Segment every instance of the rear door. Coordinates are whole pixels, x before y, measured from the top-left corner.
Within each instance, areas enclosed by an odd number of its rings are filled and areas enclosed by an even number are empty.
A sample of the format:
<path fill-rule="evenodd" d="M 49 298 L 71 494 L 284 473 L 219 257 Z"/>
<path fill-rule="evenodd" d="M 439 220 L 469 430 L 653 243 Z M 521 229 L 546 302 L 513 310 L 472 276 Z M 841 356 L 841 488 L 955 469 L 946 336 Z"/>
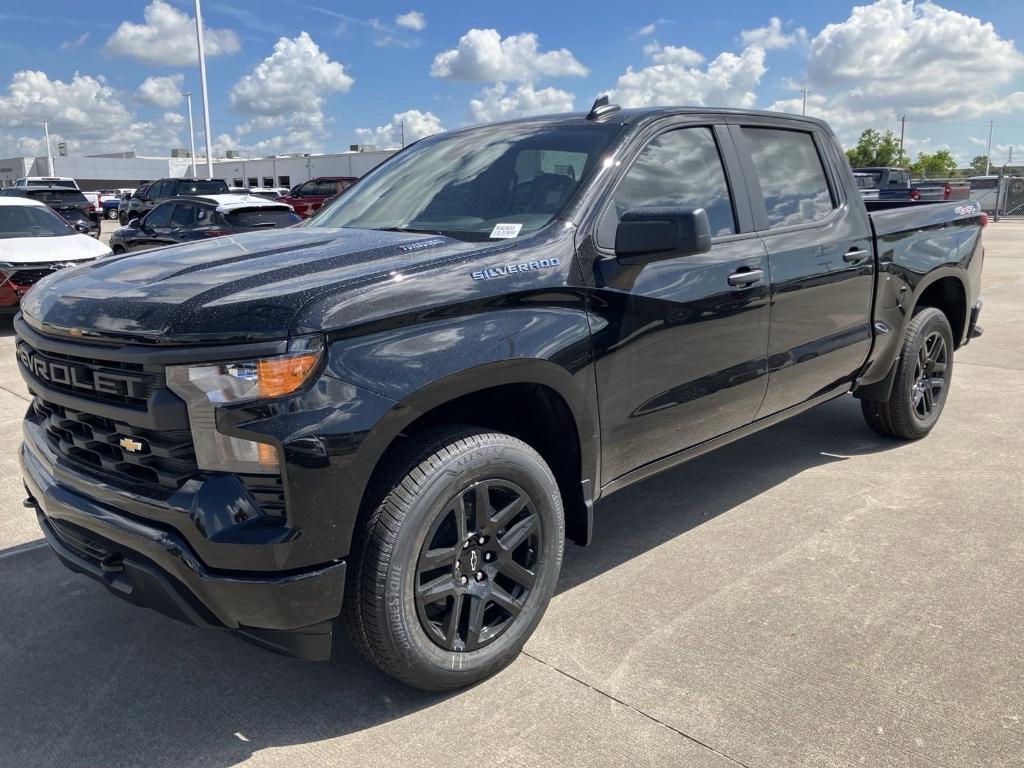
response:
<path fill-rule="evenodd" d="M 757 416 L 763 417 L 816 397 L 847 388 L 863 365 L 871 344 L 871 306 L 875 276 L 870 225 L 862 202 L 854 197 L 856 190 L 848 178 L 837 176 L 833 169 L 847 167 L 830 135 L 813 123 L 795 131 L 793 122 L 754 118 L 731 128 L 744 167 L 756 225 L 768 253 L 771 287 L 771 321 L 768 354 L 769 375 L 767 395 Z"/>
<path fill-rule="evenodd" d="M 622 158 L 626 169 L 607 198 L 591 238 L 581 244 L 581 262 L 595 274 L 590 303 L 602 434 L 602 482 L 608 482 L 642 466 L 751 422 L 766 392 L 768 316 L 767 260 L 763 244 L 753 232 L 747 197 L 731 141 L 724 126 L 676 123 L 648 138 L 636 156 Z M 706 209 L 711 227 L 712 245 L 710 252 L 663 258 L 641 265 L 621 262 L 614 254 L 615 230 L 622 212 L 639 206 L 670 206 Z"/>
<path fill-rule="evenodd" d="M 170 220 L 176 204 L 172 202 L 166 202 L 157 206 L 143 217 L 140 223 L 140 228 L 128 244 L 129 250 L 143 250 L 169 244 Z"/>

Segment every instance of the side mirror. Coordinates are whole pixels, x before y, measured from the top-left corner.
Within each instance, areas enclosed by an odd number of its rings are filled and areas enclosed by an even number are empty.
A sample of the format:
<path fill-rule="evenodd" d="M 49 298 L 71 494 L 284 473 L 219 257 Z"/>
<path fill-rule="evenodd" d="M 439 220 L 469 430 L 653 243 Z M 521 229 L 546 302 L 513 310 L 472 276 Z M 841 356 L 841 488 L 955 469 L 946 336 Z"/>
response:
<path fill-rule="evenodd" d="M 141 223 L 141 219 L 137 218 L 132 218 L 134 219 L 130 219 L 127 226 L 133 229 L 141 229 L 142 224 Z"/>
<path fill-rule="evenodd" d="M 705 253 L 711 249 L 710 226 L 706 211 L 702 208 L 660 207 L 640 207 L 627 210 L 621 217 L 616 230 L 615 245 L 616 255 L 626 262 L 654 261 L 658 259 Z"/>
<path fill-rule="evenodd" d="M 84 222 L 80 221 L 76 221 L 73 226 L 76 232 L 82 234 L 89 234 L 91 230 L 88 224 Z"/>

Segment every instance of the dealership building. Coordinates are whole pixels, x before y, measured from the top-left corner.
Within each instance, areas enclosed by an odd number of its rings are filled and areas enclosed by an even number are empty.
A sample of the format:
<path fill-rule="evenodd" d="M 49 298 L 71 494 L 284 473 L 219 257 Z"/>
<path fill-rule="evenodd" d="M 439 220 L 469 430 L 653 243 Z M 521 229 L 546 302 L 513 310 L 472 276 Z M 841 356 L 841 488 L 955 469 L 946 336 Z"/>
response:
<path fill-rule="evenodd" d="M 331 154 L 297 154 L 259 158 L 228 157 L 214 160 L 214 178 L 224 178 L 230 186 L 255 187 L 290 187 L 317 176 L 343 176 L 360 177 L 392 154 L 395 150 L 352 149 L 353 151 Z M 141 157 L 132 152 L 81 156 L 54 156 L 52 176 L 74 177 L 83 191 L 107 188 L 134 188 L 149 180 L 168 177 L 189 177 L 193 175 L 192 163 L 187 150 L 177 150 L 169 157 Z M 11 186 L 17 178 L 25 176 L 49 176 L 47 156 L 0 159 L 0 187 Z M 195 176 L 206 177 L 206 167 L 204 158 L 197 158 Z"/>

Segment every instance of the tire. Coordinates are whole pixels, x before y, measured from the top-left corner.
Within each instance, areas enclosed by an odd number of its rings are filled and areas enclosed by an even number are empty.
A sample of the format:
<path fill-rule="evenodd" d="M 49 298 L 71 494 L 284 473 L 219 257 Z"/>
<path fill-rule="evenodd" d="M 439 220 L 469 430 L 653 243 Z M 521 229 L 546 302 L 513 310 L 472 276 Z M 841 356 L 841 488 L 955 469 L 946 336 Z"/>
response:
<path fill-rule="evenodd" d="M 119 216 L 117 209 L 111 208 L 107 213 L 106 218 L 110 220 L 118 220 Z"/>
<path fill-rule="evenodd" d="M 915 440 L 925 437 L 937 423 L 947 398 L 953 370 L 953 340 L 951 328 L 945 315 L 938 309 L 926 307 L 915 314 L 908 325 L 889 399 L 882 401 L 861 400 L 862 411 L 869 426 L 881 435 L 907 440 Z"/>
<path fill-rule="evenodd" d="M 112 247 L 112 251 L 113 255 L 122 255 L 126 253 L 126 249 L 120 245 L 116 245 Z"/>
<path fill-rule="evenodd" d="M 119 212 L 118 217 L 119 223 L 123 226 L 127 226 L 129 220 L 127 214 L 123 212 Z"/>
<path fill-rule="evenodd" d="M 427 690 L 446 690 L 466 686 L 492 675 L 512 662 L 537 626 L 554 591 L 561 565 L 564 542 L 564 517 L 557 483 L 547 464 L 529 445 L 508 435 L 465 426 L 432 428 L 414 437 L 385 462 L 372 484 L 369 511 L 354 543 L 345 602 L 345 627 L 357 647 L 384 672 L 410 685 Z M 480 499 L 487 499 L 487 515 L 476 517 Z"/>

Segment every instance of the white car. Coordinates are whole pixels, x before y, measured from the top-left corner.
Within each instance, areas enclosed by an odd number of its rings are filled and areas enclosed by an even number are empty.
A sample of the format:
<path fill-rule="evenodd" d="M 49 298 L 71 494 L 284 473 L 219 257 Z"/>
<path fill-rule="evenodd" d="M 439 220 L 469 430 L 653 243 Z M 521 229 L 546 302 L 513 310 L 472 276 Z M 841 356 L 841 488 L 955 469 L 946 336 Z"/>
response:
<path fill-rule="evenodd" d="M 41 186 L 46 187 L 66 187 L 74 189 L 80 189 L 74 178 L 53 176 L 48 177 L 34 176 L 29 177 L 20 177 L 14 182 L 14 186 L 19 187 Z"/>
<path fill-rule="evenodd" d="M 44 204 L 28 198 L 0 196 L 0 312 L 12 313 L 17 310 L 22 296 L 38 281 L 56 270 L 112 255 L 108 246 L 77 230 Z"/>

